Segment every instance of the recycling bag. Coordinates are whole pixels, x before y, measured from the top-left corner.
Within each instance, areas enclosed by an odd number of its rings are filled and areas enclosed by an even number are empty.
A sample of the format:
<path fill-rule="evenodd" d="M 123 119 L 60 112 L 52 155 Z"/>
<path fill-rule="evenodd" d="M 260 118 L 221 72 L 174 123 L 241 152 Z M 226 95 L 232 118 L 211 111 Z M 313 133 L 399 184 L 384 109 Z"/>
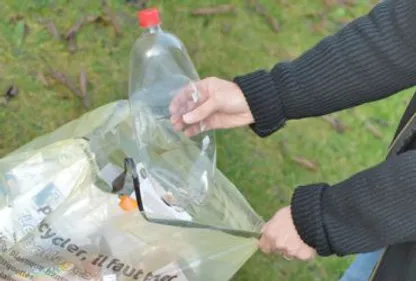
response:
<path fill-rule="evenodd" d="M 40 137 L 14 151 L 0 160 L 0 280 L 68 281 L 119 280 L 172 281 L 214 281 L 229 280 L 256 251 L 259 232 L 264 223 L 234 185 L 217 168 L 214 180 L 204 200 L 196 206 L 180 206 L 175 203 L 176 198 L 160 189 L 156 178 L 143 167 L 138 139 L 142 136 L 135 134 L 132 124 L 131 109 L 127 100 L 119 100 L 96 109 L 46 135 Z M 160 155 L 164 160 L 179 165 L 185 165 L 181 152 L 170 151 Z"/>

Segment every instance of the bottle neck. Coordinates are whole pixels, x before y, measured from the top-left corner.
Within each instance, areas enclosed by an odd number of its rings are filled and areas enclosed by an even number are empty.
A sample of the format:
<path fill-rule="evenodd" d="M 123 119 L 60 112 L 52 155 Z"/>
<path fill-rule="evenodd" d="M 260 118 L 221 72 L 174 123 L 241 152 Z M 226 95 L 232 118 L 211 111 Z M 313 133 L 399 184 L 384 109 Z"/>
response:
<path fill-rule="evenodd" d="M 151 26 L 146 29 L 146 33 L 150 33 L 151 34 L 156 33 L 161 31 L 161 26 L 160 24 L 158 25 Z"/>

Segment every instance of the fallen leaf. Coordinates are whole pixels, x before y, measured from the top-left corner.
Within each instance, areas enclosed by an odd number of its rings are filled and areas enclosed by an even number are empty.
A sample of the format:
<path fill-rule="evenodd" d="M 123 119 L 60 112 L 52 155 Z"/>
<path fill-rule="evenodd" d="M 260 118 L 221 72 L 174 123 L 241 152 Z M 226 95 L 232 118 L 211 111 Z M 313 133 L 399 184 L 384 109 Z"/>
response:
<path fill-rule="evenodd" d="M 65 35 L 65 39 L 67 40 L 69 52 L 71 53 L 75 53 L 77 49 L 76 39 L 76 35 L 85 24 L 94 22 L 96 21 L 98 17 L 96 16 L 87 16 L 85 17 L 77 20 L 77 22 L 69 29 Z"/>
<path fill-rule="evenodd" d="M 274 32 L 277 33 L 280 31 L 280 22 L 274 17 L 270 15 L 266 15 L 265 18 L 266 16 L 266 21 L 267 21 Z"/>
<path fill-rule="evenodd" d="M 129 5 L 133 5 L 139 9 L 144 9 L 146 8 L 149 1 L 150 0 L 126 0 L 126 1 Z"/>
<path fill-rule="evenodd" d="M 84 22 L 83 27 L 85 24 L 89 24 L 97 22 L 104 22 L 104 19 L 103 21 L 102 16 L 89 15 L 84 18 Z"/>
<path fill-rule="evenodd" d="M 20 14 L 15 14 L 17 15 L 13 15 L 9 17 L 9 23 L 14 24 L 17 22 L 18 22 L 24 19 L 24 16 Z"/>
<path fill-rule="evenodd" d="M 192 11 L 192 15 L 197 16 L 208 16 L 212 15 L 225 14 L 234 13 L 236 12 L 236 8 L 234 5 L 228 4 L 223 4 L 225 5 L 221 5 L 210 7 L 204 7 L 196 9 Z"/>
<path fill-rule="evenodd" d="M 267 14 L 266 8 L 260 3 L 256 1 L 254 4 L 255 10 L 257 13 L 263 16 Z"/>
<path fill-rule="evenodd" d="M 15 97 L 19 94 L 19 90 L 18 89 L 15 85 L 12 85 L 8 87 L 4 94 L 4 96 L 5 96 L 7 100 L 11 99 Z"/>
<path fill-rule="evenodd" d="M 109 9 L 107 6 L 105 6 L 103 15 L 98 16 L 92 15 L 90 15 L 78 20 L 68 31 L 65 36 L 65 39 L 69 41 L 75 39 L 76 35 L 81 29 L 83 27 L 88 24 L 97 23 L 101 23 L 107 25 L 112 25 L 115 31 L 116 35 L 121 35 L 121 28 L 113 14 Z"/>
<path fill-rule="evenodd" d="M 83 97 L 83 102 L 85 107 L 87 108 L 90 106 L 89 99 L 87 91 L 87 74 L 85 70 L 82 70 L 80 73 L 80 84 L 81 94 Z"/>
<path fill-rule="evenodd" d="M 67 39 L 68 47 L 69 52 L 73 54 L 74 53 L 77 51 L 76 36 L 77 35 L 73 34 Z"/>
<path fill-rule="evenodd" d="M 339 119 L 329 116 L 322 116 L 322 119 L 330 124 L 332 128 L 336 130 L 337 132 L 341 134 L 345 132 L 347 130 L 347 126 L 342 123 L 341 122 Z"/>
<path fill-rule="evenodd" d="M 68 31 L 65 36 L 65 39 L 68 40 L 73 37 L 77 35 L 76 34 L 82 27 L 85 23 L 86 22 L 86 18 L 81 18 L 83 19 L 79 19 Z"/>
<path fill-rule="evenodd" d="M 83 98 L 83 96 L 81 92 L 77 89 L 72 81 L 70 81 L 68 77 L 64 74 L 60 72 L 55 70 L 51 70 L 50 73 L 51 77 L 65 86 L 74 94 L 79 97 Z"/>
<path fill-rule="evenodd" d="M 379 139 L 382 139 L 383 137 L 383 135 L 380 130 L 369 121 L 365 122 L 365 127 L 367 130 L 368 131 L 374 136 Z"/>
<path fill-rule="evenodd" d="M 380 118 L 376 118 L 374 117 L 369 119 L 371 120 L 371 121 L 383 127 L 390 127 L 391 125 L 391 123 L 387 121 Z"/>
<path fill-rule="evenodd" d="M 61 35 L 53 21 L 48 21 L 45 25 L 45 26 L 49 32 L 55 39 L 60 40 L 62 39 Z"/>
<path fill-rule="evenodd" d="M 292 160 L 299 165 L 311 171 L 313 171 L 315 172 L 319 170 L 318 165 L 314 162 L 303 157 L 299 156 L 296 156 L 292 157 Z"/>
<path fill-rule="evenodd" d="M 108 7 L 107 5 L 104 9 L 104 13 L 107 18 L 108 16 L 108 20 L 113 27 L 114 30 L 116 35 L 119 36 L 122 34 L 120 26 L 117 21 L 115 17 L 111 11 Z"/>
<path fill-rule="evenodd" d="M 257 13 L 265 18 L 266 21 L 274 32 L 278 33 L 280 30 L 280 24 L 278 20 L 272 15 L 268 12 L 266 8 L 261 3 L 257 2 L 255 4 L 255 9 L 256 13 Z"/>

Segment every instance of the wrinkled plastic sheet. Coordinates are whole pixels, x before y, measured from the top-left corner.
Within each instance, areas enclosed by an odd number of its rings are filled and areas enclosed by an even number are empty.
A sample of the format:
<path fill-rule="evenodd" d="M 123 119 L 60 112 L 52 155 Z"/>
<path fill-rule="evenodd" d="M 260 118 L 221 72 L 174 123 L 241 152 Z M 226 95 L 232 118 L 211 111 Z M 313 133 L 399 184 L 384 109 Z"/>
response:
<path fill-rule="evenodd" d="M 189 228 L 149 222 L 138 210 L 127 211 L 121 208 L 119 195 L 112 193 L 111 181 L 123 170 L 123 161 L 128 156 L 140 161 L 140 155 L 132 128 L 128 101 L 121 100 L 96 109 L 54 131 L 27 144 L 0 160 L 0 280 L 45 280 L 58 281 L 99 280 L 196 281 L 229 280 L 256 250 L 257 238 L 243 237 L 216 230 L 201 228 Z M 234 185 L 218 169 L 215 174 L 215 183 L 203 204 L 186 212 L 194 222 L 230 229 L 252 232 L 259 232 L 263 222 Z M 179 155 L 169 154 L 165 156 L 180 159 Z M 167 219 L 174 219 L 167 213 Z"/>

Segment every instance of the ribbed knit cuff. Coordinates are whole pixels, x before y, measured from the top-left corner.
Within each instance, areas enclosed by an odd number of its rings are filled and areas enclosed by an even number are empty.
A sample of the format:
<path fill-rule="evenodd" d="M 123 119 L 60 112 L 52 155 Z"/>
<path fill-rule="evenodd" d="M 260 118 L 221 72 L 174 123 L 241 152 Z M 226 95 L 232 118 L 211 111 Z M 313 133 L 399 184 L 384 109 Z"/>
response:
<path fill-rule="evenodd" d="M 250 125 L 253 131 L 260 137 L 265 137 L 270 135 L 277 130 L 284 126 L 286 120 L 285 116 L 284 107 L 277 91 L 277 88 L 270 74 L 263 70 L 261 70 L 242 76 L 236 77 L 234 80 L 242 90 L 255 120 L 255 123 Z"/>
<path fill-rule="evenodd" d="M 328 185 L 324 183 L 320 184 L 316 184 L 300 187 L 296 189 L 292 199 L 291 206 L 292 216 L 294 223 L 299 235 L 306 244 L 315 249 L 320 256 L 328 256 L 332 254 L 332 251 L 329 245 L 322 219 L 321 206 L 321 194 Z"/>

